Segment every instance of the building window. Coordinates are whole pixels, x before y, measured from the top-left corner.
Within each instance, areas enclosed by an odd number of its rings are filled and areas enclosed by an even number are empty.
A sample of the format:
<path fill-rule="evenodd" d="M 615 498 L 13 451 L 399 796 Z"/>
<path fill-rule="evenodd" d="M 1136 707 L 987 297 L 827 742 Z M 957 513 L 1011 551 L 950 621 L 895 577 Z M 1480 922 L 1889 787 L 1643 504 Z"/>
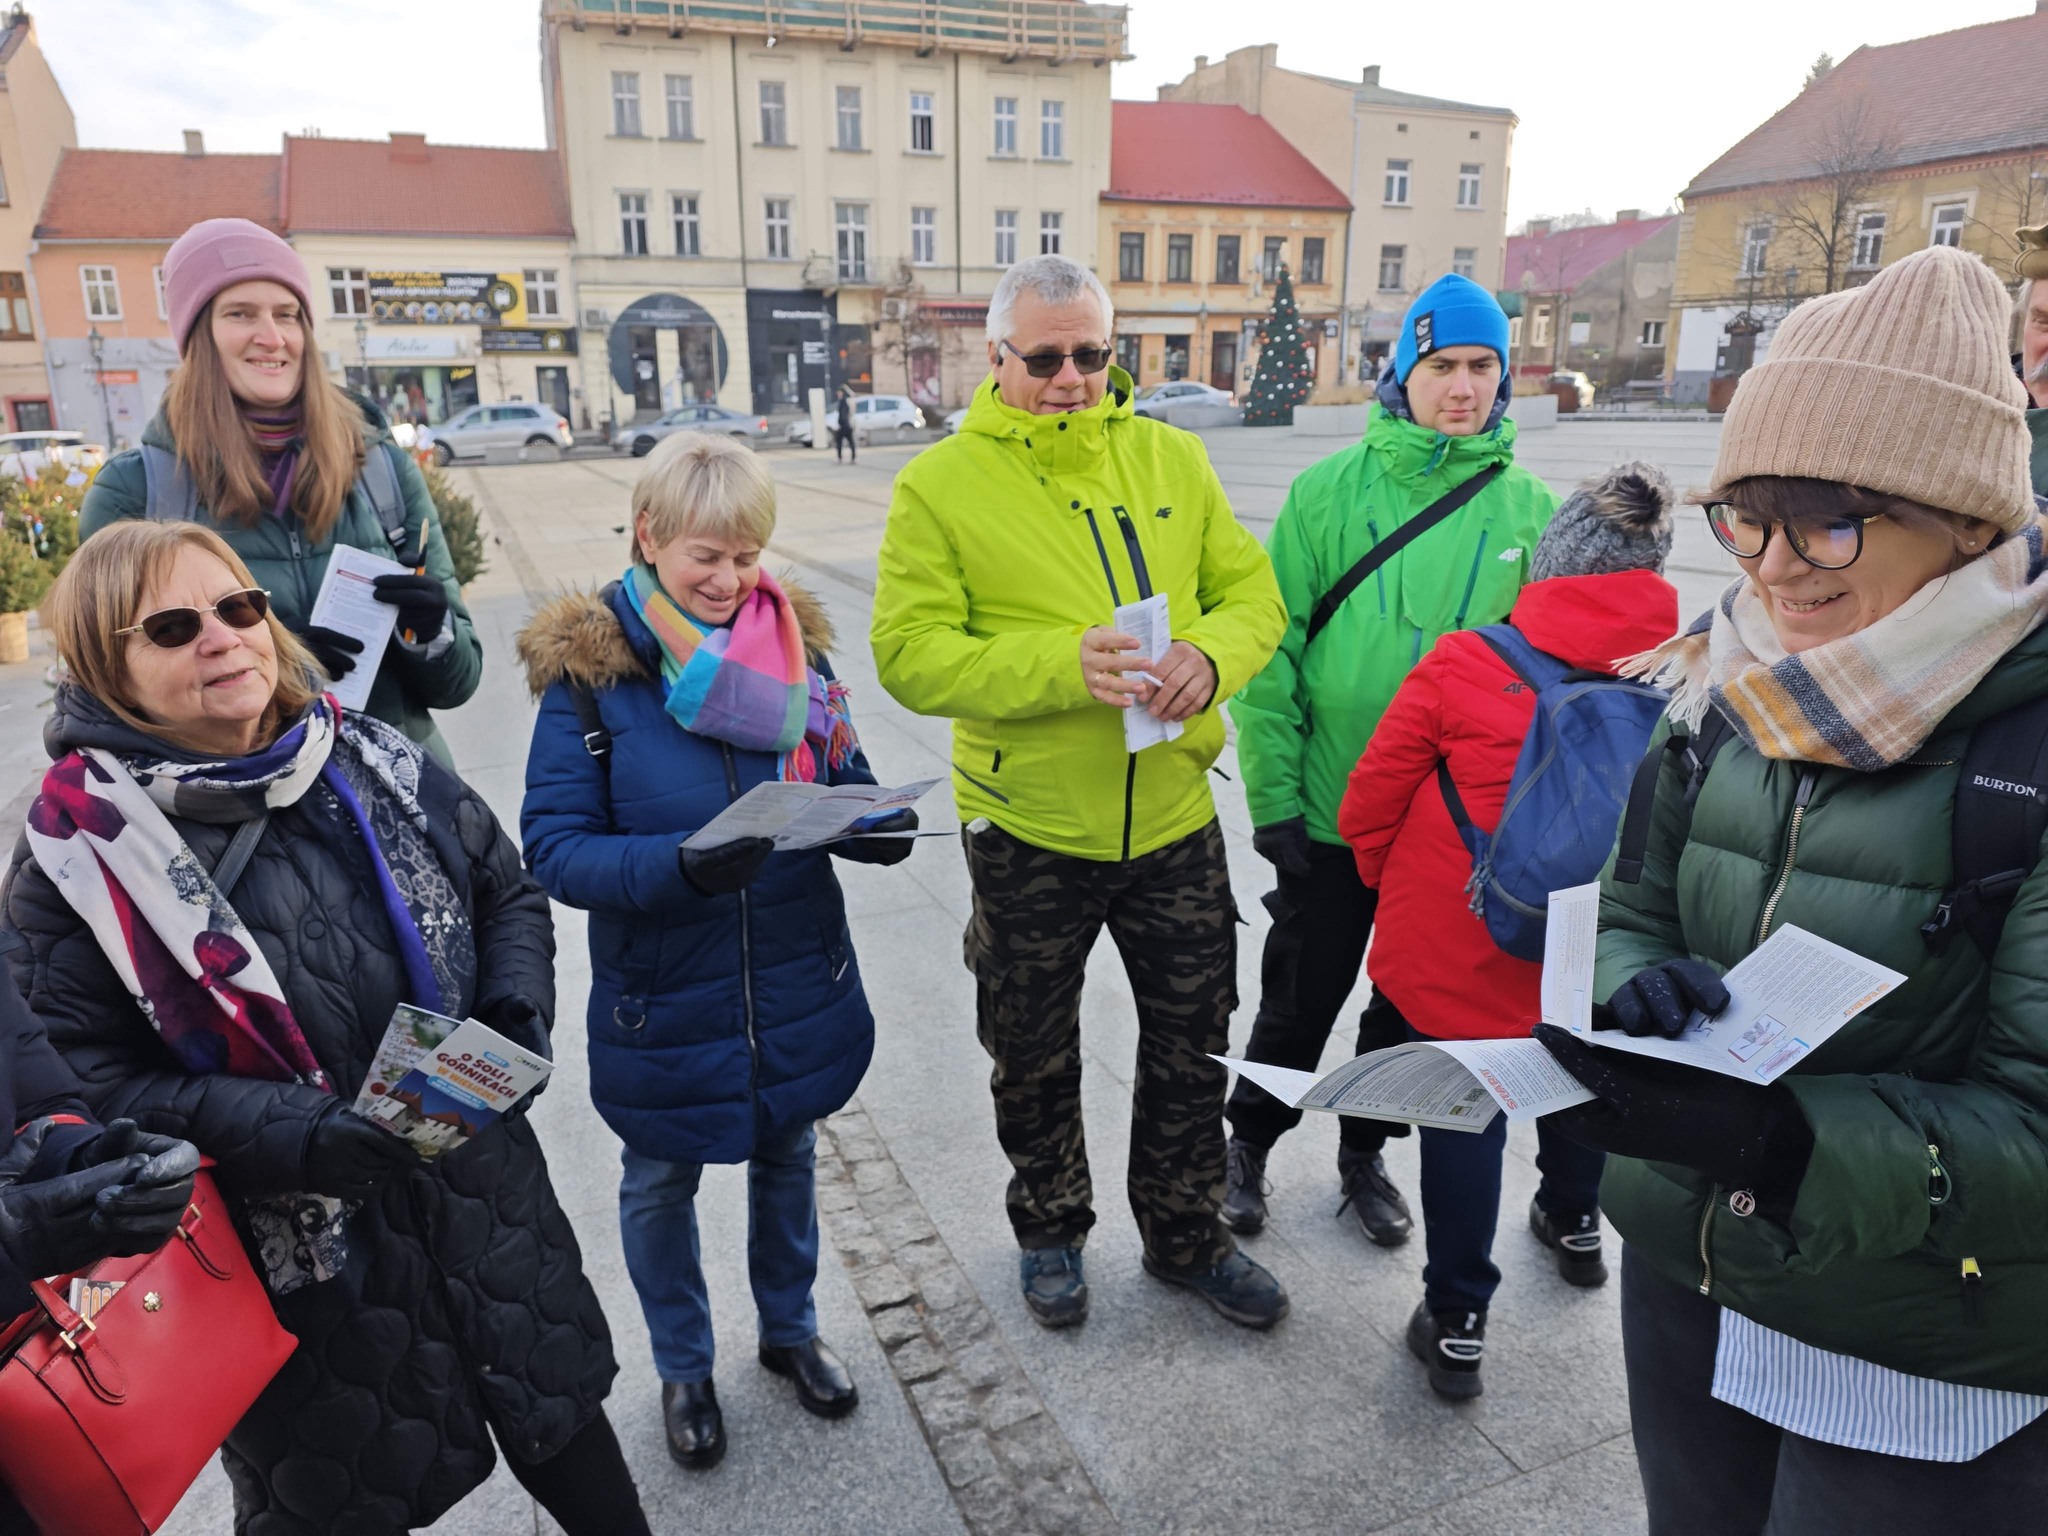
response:
<path fill-rule="evenodd" d="M 1266 237 L 1264 241 L 1261 264 L 1261 274 L 1268 281 L 1276 281 L 1285 259 L 1286 242 L 1284 237 Z"/>
<path fill-rule="evenodd" d="M 160 320 L 169 320 L 167 297 L 163 266 L 157 265 L 152 268 L 157 313 Z"/>
<path fill-rule="evenodd" d="M 665 80 L 667 135 L 672 140 L 694 140 L 694 98 L 692 77 L 683 75 L 666 75 Z"/>
<path fill-rule="evenodd" d="M 937 210 L 933 207 L 912 207 L 911 212 L 911 260 L 914 265 L 926 266 L 937 265 Z"/>
<path fill-rule="evenodd" d="M 935 151 L 935 102 L 932 93 L 914 92 L 910 96 L 910 148 L 913 152 L 928 153 Z"/>
<path fill-rule="evenodd" d="M 1013 157 L 1017 156 L 1018 102 L 1015 97 L 995 97 L 994 102 L 994 129 L 993 154 L 1000 157 Z"/>
<path fill-rule="evenodd" d="M 1511 354 L 1519 351 L 1522 339 L 1523 321 L 1521 316 L 1510 317 L 1509 326 L 1509 348 Z"/>
<path fill-rule="evenodd" d="M 699 198 L 693 194 L 671 194 L 671 211 L 676 255 L 684 257 L 697 257 L 702 255 Z"/>
<path fill-rule="evenodd" d="M 1380 249 L 1378 276 L 1378 287 L 1381 291 L 1395 292 L 1404 290 L 1405 245 L 1383 244 Z"/>
<path fill-rule="evenodd" d="M 865 280 L 868 272 L 868 204 L 843 202 L 835 204 L 837 271 L 841 279 Z"/>
<path fill-rule="evenodd" d="M 1040 219 L 1040 255 L 1056 255 L 1062 252 L 1063 213 L 1058 212 L 1042 212 Z"/>
<path fill-rule="evenodd" d="M 1857 220 L 1854 250 L 1850 265 L 1852 270 L 1864 270 L 1873 269 L 1881 265 L 1887 215 L 1882 212 L 1868 212 L 1860 215 Z"/>
<path fill-rule="evenodd" d="M 1041 103 L 1041 135 L 1040 158 L 1059 160 L 1065 158 L 1064 141 L 1064 106 L 1062 101 L 1048 100 Z"/>
<path fill-rule="evenodd" d="M 34 332 L 24 272 L 0 272 L 0 339 L 33 340 Z M 17 415 L 16 430 L 32 430 Z"/>
<path fill-rule="evenodd" d="M 1135 380 L 1139 373 L 1142 338 L 1136 335 L 1118 335 L 1115 341 L 1116 365 L 1123 370 Z"/>
<path fill-rule="evenodd" d="M 759 100 L 761 141 L 764 145 L 786 146 L 789 142 L 785 84 L 778 81 L 764 81 L 759 83 Z"/>
<path fill-rule="evenodd" d="M 1167 244 L 1166 281 L 1176 283 L 1193 282 L 1193 236 L 1189 234 L 1169 234 Z"/>
<path fill-rule="evenodd" d="M 119 320 L 123 318 L 115 268 L 111 266 L 88 265 L 80 268 L 86 312 L 88 320 Z"/>
<path fill-rule="evenodd" d="M 644 193 L 619 193 L 618 197 L 622 246 L 623 254 L 645 256 L 648 252 L 647 199 Z"/>
<path fill-rule="evenodd" d="M 1751 224 L 1745 231 L 1742 260 L 1739 275 L 1745 278 L 1762 277 L 1767 269 L 1768 249 L 1772 231 L 1768 224 Z"/>
<path fill-rule="evenodd" d="M 327 272 L 330 289 L 330 313 L 335 316 L 357 316 L 369 314 L 369 306 L 366 273 L 364 269 L 329 268 Z"/>
<path fill-rule="evenodd" d="M 1146 237 L 1142 232 L 1124 232 L 1119 235 L 1119 260 L 1118 275 L 1120 281 L 1137 282 L 1144 280 Z"/>
<path fill-rule="evenodd" d="M 1215 281 L 1219 283 L 1235 283 L 1240 281 L 1240 261 L 1241 237 L 1237 235 L 1218 235 L 1216 248 Z"/>
<path fill-rule="evenodd" d="M 527 313 L 530 318 L 559 318 L 562 312 L 560 306 L 558 276 L 556 269 L 527 269 L 523 272 Z"/>
<path fill-rule="evenodd" d="M 1645 348 L 1660 348 L 1665 345 L 1666 320 L 1646 320 L 1642 322 L 1639 344 Z"/>
<path fill-rule="evenodd" d="M 1018 216 L 1015 210 L 997 210 L 994 216 L 994 264 L 999 267 L 1009 267 L 1017 262 L 1017 242 Z"/>
<path fill-rule="evenodd" d="M 1407 159 L 1389 159 L 1386 163 L 1383 200 L 1385 204 L 1404 205 L 1409 204 L 1409 182 L 1411 161 Z"/>
<path fill-rule="evenodd" d="M 1460 165 L 1456 204 L 1460 208 L 1476 209 L 1480 206 L 1481 164 L 1466 163 Z"/>
<path fill-rule="evenodd" d="M 1966 221 L 1967 205 L 1959 202 L 1937 206 L 1932 213 L 1932 231 L 1930 244 L 1954 247 L 1959 246 L 1962 230 Z"/>
<path fill-rule="evenodd" d="M 0 206 L 5 206 L 9 203 L 4 172 L 4 168 L 0 168 Z"/>
<path fill-rule="evenodd" d="M 1541 349 L 1548 346 L 1550 341 L 1550 310 L 1546 307 L 1537 307 L 1530 316 L 1529 336 L 1530 346 Z"/>
<path fill-rule="evenodd" d="M 788 199 L 770 198 L 765 201 L 765 226 L 766 256 L 776 259 L 789 259 L 791 251 L 791 226 L 790 203 Z"/>
<path fill-rule="evenodd" d="M 611 73 L 613 116 L 613 134 L 623 137 L 642 137 L 640 107 L 639 74 L 628 71 L 615 71 Z"/>
<path fill-rule="evenodd" d="M 857 151 L 863 149 L 862 108 L 862 88 L 855 86 L 837 86 L 836 93 L 837 148 L 847 151 Z"/>
<path fill-rule="evenodd" d="M 1304 237 L 1302 243 L 1300 269 L 1301 282 L 1312 284 L 1324 283 L 1325 251 L 1326 243 L 1324 237 Z"/>
<path fill-rule="evenodd" d="M 1456 275 L 1468 278 L 1475 277 L 1477 249 L 1460 247 L 1454 249 L 1451 271 Z"/>

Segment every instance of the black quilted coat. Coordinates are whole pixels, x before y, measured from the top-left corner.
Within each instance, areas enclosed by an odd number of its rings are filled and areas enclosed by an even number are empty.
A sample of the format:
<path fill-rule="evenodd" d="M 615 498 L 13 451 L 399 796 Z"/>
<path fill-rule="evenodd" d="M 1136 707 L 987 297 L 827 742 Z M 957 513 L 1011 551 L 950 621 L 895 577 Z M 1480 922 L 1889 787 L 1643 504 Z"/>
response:
<path fill-rule="evenodd" d="M 527 1460 L 545 1460 L 599 1411 L 616 1369 L 607 1326 L 531 1126 L 522 1119 L 496 1128 L 440 1162 L 395 1179 L 348 1220 L 349 1263 L 342 1275 L 277 1298 L 278 1317 L 301 1345 L 225 1447 L 241 1536 L 368 1536 L 428 1525 L 487 1477 L 495 1460 L 487 1425 Z M 5 898 L 8 922 L 28 943 L 7 953 L 14 975 L 102 1119 L 130 1115 L 150 1130 L 187 1138 L 216 1160 L 225 1192 L 254 1198 L 303 1189 L 307 1127 L 328 1097 L 312 1087 L 227 1077 L 184 1075 L 142 1018 L 84 924 L 29 857 L 21 844 Z M 270 963 L 314 1052 L 345 1100 L 353 1100 L 405 981 L 364 852 L 321 824 L 318 788 L 274 818 L 230 898 Z M 551 1024 L 553 937 L 547 901 L 481 797 L 429 759 L 420 796 L 436 852 L 470 909 L 477 948 L 476 996 L 450 1000 L 452 1014 L 478 1014 L 509 998 L 525 999 Z M 68 688 L 45 735 L 53 756 L 80 745 L 167 754 Z M 173 822 L 203 864 L 217 864 L 234 829 L 194 822 Z"/>

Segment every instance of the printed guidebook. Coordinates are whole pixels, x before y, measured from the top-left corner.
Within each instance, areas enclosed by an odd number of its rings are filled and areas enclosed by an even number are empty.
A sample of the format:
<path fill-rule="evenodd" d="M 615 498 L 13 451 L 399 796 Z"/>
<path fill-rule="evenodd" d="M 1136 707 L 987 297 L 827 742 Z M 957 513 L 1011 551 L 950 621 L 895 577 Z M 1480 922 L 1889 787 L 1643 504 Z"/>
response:
<path fill-rule="evenodd" d="M 473 1019 L 460 1021 L 403 1003 L 394 1013 L 354 1107 L 356 1112 L 409 1141 L 423 1157 L 434 1158 L 463 1145 L 494 1124 L 552 1073 L 551 1062 Z"/>

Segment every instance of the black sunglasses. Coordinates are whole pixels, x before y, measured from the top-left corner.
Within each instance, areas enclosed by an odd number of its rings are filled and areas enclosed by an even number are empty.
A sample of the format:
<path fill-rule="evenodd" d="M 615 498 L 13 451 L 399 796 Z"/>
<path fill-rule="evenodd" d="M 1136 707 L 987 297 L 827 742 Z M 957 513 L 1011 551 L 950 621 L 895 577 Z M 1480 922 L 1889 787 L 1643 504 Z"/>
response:
<path fill-rule="evenodd" d="M 1022 362 L 1031 376 L 1042 379 L 1055 377 L 1068 359 L 1072 360 L 1078 372 L 1084 375 L 1100 373 L 1108 366 L 1114 354 L 1108 347 L 1085 347 L 1069 352 L 1046 351 L 1024 354 L 1006 339 L 998 344 L 1007 349 Z"/>
<path fill-rule="evenodd" d="M 1718 501 L 1704 504 L 1711 533 L 1722 546 L 1741 560 L 1761 557 L 1775 528 L 1782 527 L 1789 543 L 1802 560 L 1819 570 L 1839 571 L 1852 565 L 1863 553 L 1864 527 L 1886 514 L 1839 517 L 1813 524 L 1777 523 L 1751 515 L 1732 502 Z"/>
<path fill-rule="evenodd" d="M 206 608 L 172 607 L 149 614 L 134 625 L 115 631 L 117 637 L 141 632 L 150 643 L 161 648 L 178 649 L 195 641 L 203 631 L 205 615 L 214 613 L 228 626 L 237 630 L 251 629 L 264 621 L 268 611 L 268 592 L 262 589 L 252 588 L 228 594 Z"/>

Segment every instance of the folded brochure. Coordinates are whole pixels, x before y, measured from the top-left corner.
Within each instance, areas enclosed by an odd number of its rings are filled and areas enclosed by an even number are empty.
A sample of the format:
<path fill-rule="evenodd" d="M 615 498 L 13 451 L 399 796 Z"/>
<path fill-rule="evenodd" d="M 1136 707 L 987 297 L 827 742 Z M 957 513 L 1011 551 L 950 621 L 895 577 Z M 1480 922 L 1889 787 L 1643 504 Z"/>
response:
<path fill-rule="evenodd" d="M 769 781 L 758 784 L 684 841 L 687 848 L 708 849 L 755 836 L 772 839 L 777 850 L 809 849 L 851 835 L 861 835 L 858 823 L 910 807 L 941 780 L 927 779 L 896 788 L 870 784 L 833 785 Z"/>
<path fill-rule="evenodd" d="M 1654 1057 L 1763 1084 L 1775 1081 L 1857 1015 L 1906 979 L 1899 973 L 1792 925 L 1783 926 L 1723 977 L 1731 1003 L 1713 1019 L 1696 1012 L 1679 1038 L 1641 1037 L 1592 1029 L 1592 996 L 1600 887 L 1590 884 L 1550 893 L 1541 993 L 1542 1017 L 1597 1047 Z M 1483 1131 L 1498 1113 L 1523 1122 L 1594 1098 L 1532 1037 L 1418 1042 L 1366 1054 L 1323 1075 L 1217 1056 L 1289 1106 L 1399 1121 L 1437 1128 Z"/>
<path fill-rule="evenodd" d="M 435 1157 L 462 1145 L 494 1124 L 552 1072 L 551 1062 L 475 1020 L 457 1020 L 403 1003 L 395 1012 L 373 1059 L 371 1071 L 354 1104 L 355 1111 L 408 1141 L 425 1157 Z"/>

